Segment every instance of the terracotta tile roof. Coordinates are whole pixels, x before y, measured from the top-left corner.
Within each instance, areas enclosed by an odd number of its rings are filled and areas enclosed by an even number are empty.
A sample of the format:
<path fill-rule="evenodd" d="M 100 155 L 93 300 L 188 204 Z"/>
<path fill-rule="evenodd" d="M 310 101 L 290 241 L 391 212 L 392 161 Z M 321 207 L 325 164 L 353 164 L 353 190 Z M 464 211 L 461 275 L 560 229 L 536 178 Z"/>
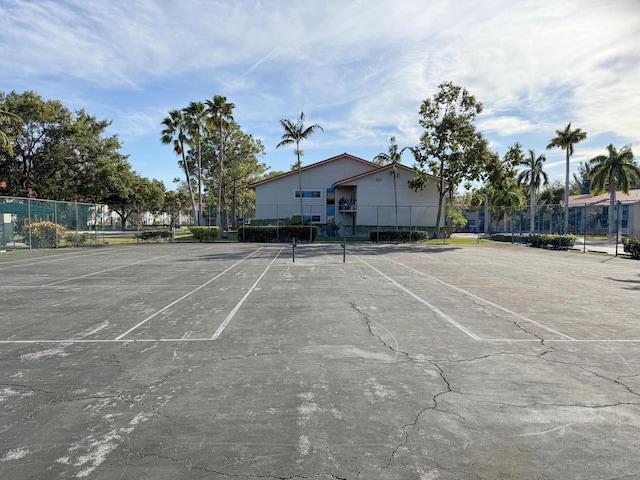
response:
<path fill-rule="evenodd" d="M 607 192 L 599 195 L 582 194 L 580 195 L 573 195 L 569 196 L 569 206 L 574 207 L 584 205 L 596 205 L 609 206 L 610 194 Z M 640 189 L 630 190 L 628 194 L 620 191 L 616 191 L 616 201 L 619 201 L 624 204 L 628 204 L 640 202 Z"/>

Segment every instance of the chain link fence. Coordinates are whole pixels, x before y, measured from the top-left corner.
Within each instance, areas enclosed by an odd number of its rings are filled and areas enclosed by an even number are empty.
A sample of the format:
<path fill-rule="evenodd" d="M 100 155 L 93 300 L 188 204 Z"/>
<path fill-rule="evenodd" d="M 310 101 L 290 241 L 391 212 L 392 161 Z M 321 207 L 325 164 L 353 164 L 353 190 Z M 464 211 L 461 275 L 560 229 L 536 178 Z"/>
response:
<path fill-rule="evenodd" d="M 256 209 L 237 204 L 233 218 L 227 213 L 226 224 L 231 230 L 241 225 L 265 225 L 282 226 L 300 224 L 318 227 L 318 236 L 357 239 L 369 239 L 372 232 L 389 231 L 424 231 L 432 238 L 444 232 L 448 235 L 455 233 L 475 234 L 480 237 L 497 233 L 512 235 L 516 239 L 529 233 L 564 233 L 564 205 L 539 205 L 532 210 L 527 206 L 522 207 L 485 205 L 479 206 L 454 205 L 441 209 L 440 229 L 436 228 L 438 206 L 391 206 L 359 205 L 353 201 L 334 205 L 304 204 L 300 216 L 300 204 L 259 205 Z M 137 206 L 110 207 L 106 205 L 45 200 L 17 197 L 0 197 L 0 248 L 52 248 L 108 243 L 110 237 L 125 235 L 131 236 L 148 229 L 171 230 L 175 227 L 193 224 L 193 217 L 187 213 L 150 213 Z M 609 205 L 591 204 L 570 205 L 568 221 L 568 233 L 581 237 L 606 237 L 609 233 L 609 221 L 613 222 L 611 228 L 614 238 L 640 237 L 640 204 L 618 202 L 610 215 Z M 203 225 L 215 225 L 215 206 L 205 206 L 202 213 Z M 252 218 L 247 212 L 257 212 Z"/>

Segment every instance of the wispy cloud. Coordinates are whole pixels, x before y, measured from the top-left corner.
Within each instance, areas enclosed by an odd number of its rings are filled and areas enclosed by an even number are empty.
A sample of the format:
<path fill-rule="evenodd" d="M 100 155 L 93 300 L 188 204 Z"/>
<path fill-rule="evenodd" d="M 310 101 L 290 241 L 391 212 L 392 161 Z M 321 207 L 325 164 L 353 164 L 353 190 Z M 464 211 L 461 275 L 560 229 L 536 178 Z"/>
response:
<path fill-rule="evenodd" d="M 303 111 L 326 128 L 324 133 L 308 143 L 306 151 L 329 155 L 345 151 L 369 157 L 385 150 L 388 137 L 395 134 L 401 146 L 416 144 L 419 138 L 418 111 L 421 101 L 434 94 L 440 82 L 448 80 L 466 86 L 486 107 L 478 123 L 494 146 L 502 148 L 518 140 L 541 152 L 554 132 L 570 121 L 590 134 L 584 148 L 604 148 L 608 142 L 634 143 L 640 142 L 640 101 L 636 84 L 640 75 L 639 32 L 640 4 L 635 0 L 606 0 L 514 2 L 510 0 L 417 2 L 410 0 L 328 0 L 321 2 L 198 0 L 141 0 L 134 2 L 107 2 L 95 0 L 5 0 L 0 3 L 1 90 L 44 89 L 42 93 L 112 118 L 121 136 L 135 144 L 138 137 L 157 136 L 163 108 L 174 108 L 221 92 L 236 104 L 236 119 L 268 147 L 268 162 L 291 164 L 286 152 L 273 150 L 280 134 L 278 119 L 294 117 Z M 555 168 L 563 157 L 561 152 L 548 152 L 548 168 Z M 174 169 L 175 160 L 167 152 L 167 165 Z"/>

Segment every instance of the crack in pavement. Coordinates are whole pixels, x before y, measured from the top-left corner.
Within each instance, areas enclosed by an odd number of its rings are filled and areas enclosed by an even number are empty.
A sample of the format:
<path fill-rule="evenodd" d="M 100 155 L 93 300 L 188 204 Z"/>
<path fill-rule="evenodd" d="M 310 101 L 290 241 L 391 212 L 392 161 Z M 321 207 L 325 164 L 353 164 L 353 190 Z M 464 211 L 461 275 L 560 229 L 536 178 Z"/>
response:
<path fill-rule="evenodd" d="M 397 454 L 400 449 L 408 444 L 409 440 L 409 428 L 416 427 L 422 415 L 429 410 L 438 410 L 450 414 L 452 413 L 443 410 L 439 410 L 438 406 L 438 398 L 443 395 L 453 392 L 450 382 L 446 377 L 443 370 L 437 362 L 430 360 L 426 360 L 437 369 L 441 379 L 447 388 L 443 391 L 436 393 L 432 398 L 433 405 L 420 410 L 412 422 L 406 424 L 401 427 L 404 437 L 403 441 L 396 446 L 393 450 L 386 465 L 382 467 L 382 471 L 388 468 L 393 464 Z M 460 416 L 458 413 L 454 415 Z"/>
<path fill-rule="evenodd" d="M 379 323 L 371 319 L 370 315 L 366 313 L 352 301 L 350 304 L 355 311 L 356 311 L 364 318 L 366 326 L 370 335 L 377 339 L 380 343 L 393 352 L 397 356 L 393 358 L 396 359 L 398 354 L 405 356 L 409 360 L 414 360 L 410 355 L 410 354 L 399 349 L 398 342 L 388 329 Z M 381 336 L 374 333 L 371 324 L 372 322 L 376 324 L 381 328 L 385 330 L 389 335 L 394 340 L 395 346 L 389 345 Z"/>

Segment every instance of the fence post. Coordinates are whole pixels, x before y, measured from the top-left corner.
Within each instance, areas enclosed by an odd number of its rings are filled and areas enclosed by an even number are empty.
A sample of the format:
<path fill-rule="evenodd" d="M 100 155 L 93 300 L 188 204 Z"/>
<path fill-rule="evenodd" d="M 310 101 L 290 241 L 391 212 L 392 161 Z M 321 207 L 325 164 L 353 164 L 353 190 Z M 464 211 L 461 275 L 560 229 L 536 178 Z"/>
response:
<path fill-rule="evenodd" d="M 33 249 L 32 248 L 31 221 L 31 200 L 32 199 L 28 198 L 28 230 L 29 246 L 29 250 Z"/>
<path fill-rule="evenodd" d="M 584 224 L 583 245 L 583 253 L 586 253 L 587 229 L 588 224 L 587 219 L 588 221 L 587 214 L 587 205 L 585 202 L 584 211 Z"/>
<path fill-rule="evenodd" d="M 620 228 L 621 203 L 622 202 L 618 200 L 616 204 L 616 240 L 615 255 L 617 258 L 618 254 L 618 247 Z"/>
<path fill-rule="evenodd" d="M 347 262 L 346 261 L 346 237 L 344 237 L 343 240 L 343 263 Z"/>

